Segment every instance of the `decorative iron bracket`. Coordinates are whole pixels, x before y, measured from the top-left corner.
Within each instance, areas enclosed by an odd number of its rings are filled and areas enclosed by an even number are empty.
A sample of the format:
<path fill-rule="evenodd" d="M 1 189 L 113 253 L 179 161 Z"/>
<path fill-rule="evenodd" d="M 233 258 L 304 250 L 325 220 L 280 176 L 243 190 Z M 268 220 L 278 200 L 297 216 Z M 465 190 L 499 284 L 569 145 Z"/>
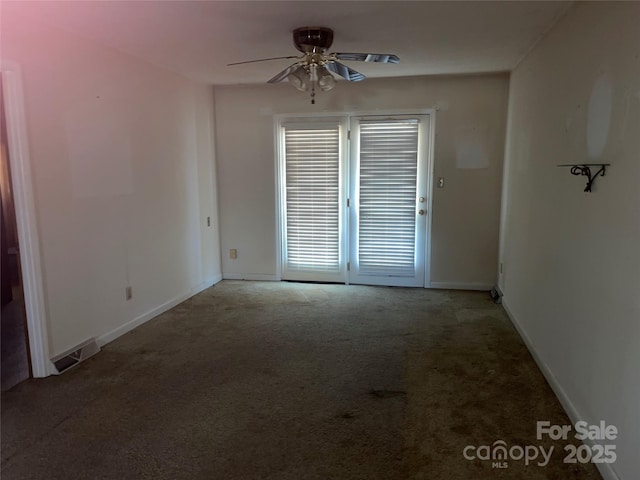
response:
<path fill-rule="evenodd" d="M 584 192 L 592 192 L 592 187 L 593 183 L 598 176 L 605 176 L 607 166 L 610 166 L 610 164 L 597 163 L 595 164 L 566 164 L 558 165 L 558 167 L 571 167 L 570 172 L 573 175 L 582 175 L 587 176 L 588 180 Z M 599 167 L 601 168 L 594 173 L 596 174 L 592 174 L 591 167 Z"/>

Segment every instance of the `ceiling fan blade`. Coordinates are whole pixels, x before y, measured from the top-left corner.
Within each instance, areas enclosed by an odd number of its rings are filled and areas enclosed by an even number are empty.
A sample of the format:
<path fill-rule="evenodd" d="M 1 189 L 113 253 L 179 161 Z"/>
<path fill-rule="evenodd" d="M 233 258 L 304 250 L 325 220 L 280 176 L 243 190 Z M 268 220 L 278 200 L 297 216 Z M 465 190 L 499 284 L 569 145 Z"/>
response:
<path fill-rule="evenodd" d="M 268 81 L 267 83 L 276 83 L 281 81 L 285 79 L 288 75 L 294 71 L 299 67 L 299 63 L 295 63 L 280 72 Z M 293 57 L 296 58 L 298 57 Z"/>
<path fill-rule="evenodd" d="M 393 54 L 360 53 L 334 53 L 335 57 L 339 60 L 348 61 L 360 61 L 369 62 L 388 63 L 392 63 L 396 64 L 399 63 L 399 57 Z"/>
<path fill-rule="evenodd" d="M 327 69 L 339 75 L 352 82 L 364 80 L 366 77 L 362 74 L 341 63 L 336 61 L 331 61 L 333 62 L 329 62 L 325 65 Z"/>
<path fill-rule="evenodd" d="M 243 64 L 253 63 L 267 61 L 283 59 L 294 59 L 300 58 L 297 56 L 284 56 L 280 57 L 276 57 L 260 59 L 252 60 L 248 61 L 238 62 L 227 64 L 227 66 L 231 66 Z"/>

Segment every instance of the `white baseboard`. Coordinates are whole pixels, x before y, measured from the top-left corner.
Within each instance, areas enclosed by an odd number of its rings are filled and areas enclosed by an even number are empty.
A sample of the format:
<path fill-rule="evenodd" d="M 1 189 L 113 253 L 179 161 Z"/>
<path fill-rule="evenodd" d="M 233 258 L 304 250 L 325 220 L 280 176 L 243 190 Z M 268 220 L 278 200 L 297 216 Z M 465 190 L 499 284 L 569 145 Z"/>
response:
<path fill-rule="evenodd" d="M 222 275 L 223 279 L 234 280 L 241 280 L 264 281 L 278 281 L 282 280 L 277 276 L 275 275 L 259 274 L 241 274 L 223 273 Z"/>
<path fill-rule="evenodd" d="M 510 320 L 521 337 L 542 373 L 554 392 L 571 421 L 575 426 L 575 423 L 582 420 L 586 421 L 590 424 L 597 423 L 581 415 L 547 364 L 540 358 L 534 345 L 509 308 L 507 296 L 502 296 L 502 305 Z M 599 463 L 595 464 L 604 480 L 621 480 L 613 468 L 612 464 Z M 596 443 L 592 440 L 585 439 L 584 443 L 592 446 Z"/>
<path fill-rule="evenodd" d="M 475 282 L 466 283 L 464 282 L 430 282 L 430 288 L 439 289 L 467 290 L 488 291 L 492 289 L 494 285 L 485 283 Z"/>
<path fill-rule="evenodd" d="M 100 348 L 126 333 L 143 324 L 155 317 L 169 310 L 180 303 L 210 287 L 222 280 L 222 275 L 218 274 L 210 279 L 192 288 L 188 291 L 175 297 L 113 330 L 97 338 L 96 342 Z"/>

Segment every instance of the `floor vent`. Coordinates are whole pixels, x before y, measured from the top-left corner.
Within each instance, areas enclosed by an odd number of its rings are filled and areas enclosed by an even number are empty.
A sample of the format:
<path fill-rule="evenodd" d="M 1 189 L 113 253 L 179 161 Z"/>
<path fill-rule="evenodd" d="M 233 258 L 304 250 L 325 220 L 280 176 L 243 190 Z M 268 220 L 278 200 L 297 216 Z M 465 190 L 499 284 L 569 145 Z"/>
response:
<path fill-rule="evenodd" d="M 56 374 L 60 374 L 97 353 L 100 351 L 100 347 L 96 343 L 95 339 L 91 338 L 70 350 L 52 358 L 52 362 L 57 370 Z"/>

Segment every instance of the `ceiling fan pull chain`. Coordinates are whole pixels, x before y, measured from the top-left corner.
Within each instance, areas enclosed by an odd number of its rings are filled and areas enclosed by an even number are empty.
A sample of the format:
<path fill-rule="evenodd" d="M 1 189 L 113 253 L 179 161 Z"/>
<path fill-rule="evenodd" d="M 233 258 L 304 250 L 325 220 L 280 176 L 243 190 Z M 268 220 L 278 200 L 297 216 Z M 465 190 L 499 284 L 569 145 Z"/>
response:
<path fill-rule="evenodd" d="M 311 82 L 311 104 L 314 105 L 315 103 L 315 87 L 317 79 L 317 64 L 313 61 L 309 67 L 309 78 Z"/>

